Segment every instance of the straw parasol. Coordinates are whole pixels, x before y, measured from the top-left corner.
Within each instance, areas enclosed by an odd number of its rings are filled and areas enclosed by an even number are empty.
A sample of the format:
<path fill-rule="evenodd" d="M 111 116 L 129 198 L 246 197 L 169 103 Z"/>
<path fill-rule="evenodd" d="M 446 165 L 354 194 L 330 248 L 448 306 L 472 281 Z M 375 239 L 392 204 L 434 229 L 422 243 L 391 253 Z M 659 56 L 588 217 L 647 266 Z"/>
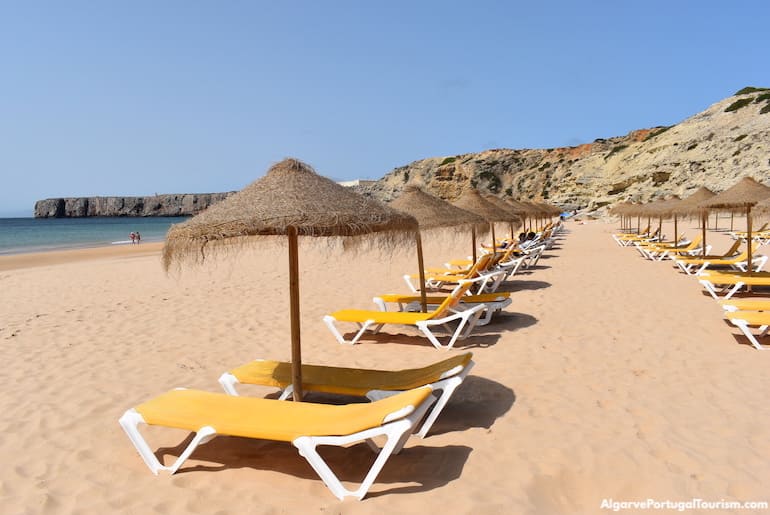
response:
<path fill-rule="evenodd" d="M 669 217 L 671 212 L 681 200 L 678 196 L 674 195 L 652 202 L 648 203 L 642 206 L 641 210 L 649 216 L 659 218 L 659 238 L 662 242 L 662 219 Z M 675 224 L 674 243 L 675 247 L 678 240 L 678 233 L 676 219 L 675 217 Z"/>
<path fill-rule="evenodd" d="M 736 212 L 745 210 L 747 227 L 748 269 L 750 274 L 753 269 L 752 260 L 752 226 L 751 211 L 752 207 L 760 201 L 770 197 L 770 187 L 764 185 L 749 177 L 745 177 L 733 186 L 709 199 L 701 203 L 700 206 L 709 209 L 717 209 L 728 210 Z"/>
<path fill-rule="evenodd" d="M 391 207 L 412 216 L 418 221 L 420 230 L 453 227 L 459 229 L 470 227 L 474 235 L 474 242 L 476 230 L 486 231 L 486 220 L 481 216 L 454 206 L 448 202 L 427 193 L 416 186 L 411 185 L 405 187 L 401 195 L 390 203 Z M 420 231 L 417 235 L 417 245 L 422 311 L 427 313 L 423 252 Z"/>
<path fill-rule="evenodd" d="M 706 256 L 706 229 L 705 218 L 707 215 L 708 210 L 698 206 L 702 203 L 715 196 L 715 193 L 705 187 L 699 187 L 693 194 L 682 200 L 673 208 L 671 212 L 675 217 L 679 215 L 684 216 L 696 215 L 700 217 L 702 230 L 702 255 Z"/>
<path fill-rule="evenodd" d="M 493 253 L 496 249 L 494 222 L 512 222 L 517 220 L 512 213 L 503 210 L 487 200 L 476 190 L 468 187 L 457 200 L 453 201 L 453 205 L 476 214 L 485 219 L 489 223 L 492 239 Z M 473 260 L 476 261 L 476 244 L 474 240 L 473 245 Z"/>
<path fill-rule="evenodd" d="M 523 217 L 525 214 L 524 208 L 518 208 L 502 199 L 492 195 L 483 196 L 488 201 L 495 205 L 500 209 L 512 215 L 516 221 L 510 221 L 510 235 L 511 239 L 515 239 L 515 231 L 514 227 L 515 225 L 519 226 L 523 224 Z"/>
<path fill-rule="evenodd" d="M 296 159 L 286 159 L 271 167 L 266 175 L 240 191 L 183 223 L 172 226 L 168 232 L 162 256 L 165 269 L 186 261 L 197 263 L 204 261 L 207 251 L 236 248 L 240 245 L 257 244 L 261 235 L 287 235 L 288 241 L 290 309 L 292 358 L 292 374 L 295 402 L 302 399 L 299 299 L 298 235 L 321 237 L 353 237 L 367 235 L 376 236 L 379 245 L 405 244 L 417 230 L 417 221 L 412 217 L 355 193 L 316 173 L 310 166 Z"/>

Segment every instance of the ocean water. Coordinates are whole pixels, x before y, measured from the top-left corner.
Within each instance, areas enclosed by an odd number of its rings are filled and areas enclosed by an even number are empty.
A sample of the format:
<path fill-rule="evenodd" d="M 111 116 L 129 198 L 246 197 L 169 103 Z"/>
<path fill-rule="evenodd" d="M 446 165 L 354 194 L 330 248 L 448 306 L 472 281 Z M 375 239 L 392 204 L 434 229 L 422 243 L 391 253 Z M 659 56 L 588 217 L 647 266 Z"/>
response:
<path fill-rule="evenodd" d="M 0 255 L 102 246 L 106 245 L 130 243 L 129 232 L 140 232 L 142 242 L 163 241 L 168 230 L 172 225 L 184 221 L 189 217 L 88 217 L 82 218 L 37 219 L 33 218 L 0 218 Z"/>

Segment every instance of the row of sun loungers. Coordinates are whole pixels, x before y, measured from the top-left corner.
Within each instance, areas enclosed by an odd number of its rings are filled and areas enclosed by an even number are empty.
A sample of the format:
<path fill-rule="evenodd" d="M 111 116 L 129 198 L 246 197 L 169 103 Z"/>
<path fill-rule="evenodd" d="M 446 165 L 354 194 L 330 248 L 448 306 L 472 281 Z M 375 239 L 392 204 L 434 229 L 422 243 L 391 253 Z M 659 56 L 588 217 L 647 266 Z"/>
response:
<path fill-rule="evenodd" d="M 768 256 L 756 254 L 760 246 L 770 242 L 770 231 L 767 237 L 759 236 L 750 242 L 752 249 L 752 267 L 748 263 L 748 249 L 741 251 L 741 246 L 746 240 L 746 235 L 742 233 L 730 233 L 736 241 L 724 254 L 708 255 L 711 247 L 707 245 L 705 257 L 700 236 L 688 242 L 680 240 L 677 245 L 656 243 L 648 239 L 654 234 L 648 232 L 638 236 L 627 234 L 614 234 L 613 239 L 621 246 L 635 246 L 646 259 L 661 261 L 668 258 L 674 262 L 678 270 L 686 274 L 695 276 L 708 294 L 720 303 L 724 310 L 725 318 L 738 328 L 758 351 L 764 349 L 757 339 L 766 335 L 770 327 L 770 299 L 746 298 L 738 299 L 732 298 L 744 288 L 759 287 L 770 287 L 770 272 L 761 271 L 768 261 Z M 759 327 L 759 335 L 752 334 L 751 327 Z M 767 225 L 760 230 L 760 234 L 767 229 Z"/>
<path fill-rule="evenodd" d="M 161 471 L 175 473 L 200 445 L 219 435 L 289 442 L 294 446 L 337 498 L 363 498 L 390 456 L 399 452 L 413 433 L 425 438 L 442 410 L 474 365 L 471 352 L 452 356 L 423 368 L 393 371 L 349 368 L 302 364 L 303 389 L 309 392 L 364 397 L 371 402 L 339 405 L 285 401 L 293 394 L 291 363 L 257 360 L 225 372 L 219 380 L 225 394 L 183 389 L 172 390 L 126 411 L 119 422 L 148 468 L 156 475 Z M 381 295 L 373 299 L 378 310 L 340 310 L 324 317 L 324 322 L 340 343 L 356 343 L 367 329 L 377 331 L 386 324 L 415 325 L 436 348 L 452 348 L 456 340 L 463 338 L 477 325 L 488 324 L 493 314 L 511 304 L 510 292 L 496 292 L 502 280 L 514 274 L 522 266 L 534 266 L 554 233 L 550 231 L 515 258 L 513 251 L 482 255 L 476 263 L 468 263 L 465 272 L 456 266 L 430 276 L 432 288 L 455 284 L 450 293 L 436 291 L 427 296 L 428 312 L 420 312 L 421 297 L 412 291 L 405 295 Z M 317 450 L 318 446 L 344 446 L 364 440 L 377 455 L 359 487 L 347 489 Z M 143 424 L 180 429 L 192 432 L 192 438 L 174 462 L 166 466 L 160 461 L 139 429 Z M 278 399 L 240 397 L 238 389 L 243 385 L 276 387 L 280 392 Z M 457 322 L 448 343 L 442 345 L 431 330 L 435 327 Z M 338 322 L 357 322 L 361 329 L 350 339 L 346 339 L 335 327 Z M 385 443 L 380 447 L 373 439 L 385 437 Z M 387 311 L 388 305 L 396 305 L 399 311 Z"/>

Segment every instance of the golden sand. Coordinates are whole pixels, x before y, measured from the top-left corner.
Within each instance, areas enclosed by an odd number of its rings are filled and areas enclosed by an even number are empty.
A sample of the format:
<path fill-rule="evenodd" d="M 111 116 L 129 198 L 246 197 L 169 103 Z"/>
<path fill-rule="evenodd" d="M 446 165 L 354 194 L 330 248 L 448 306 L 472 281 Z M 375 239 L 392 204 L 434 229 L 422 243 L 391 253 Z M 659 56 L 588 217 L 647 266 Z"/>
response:
<path fill-rule="evenodd" d="M 105 513 L 226 514 L 263 513 L 600 513 L 602 499 L 627 500 L 767 500 L 770 469 L 769 354 L 755 350 L 722 317 L 721 310 L 693 278 L 674 271 L 670 262 L 652 263 L 614 244 L 609 235 L 618 226 L 599 222 L 567 223 L 570 234 L 541 260 L 538 269 L 517 276 L 503 287 L 512 291 L 513 304 L 501 316 L 456 347 L 473 351 L 476 366 L 424 441 L 413 437 L 400 455 L 392 457 L 363 501 L 337 501 L 290 444 L 221 437 L 201 447 L 175 476 L 152 476 L 116 422 L 125 410 L 178 385 L 220 392 L 216 378 L 224 371 L 256 358 L 289 359 L 286 246 L 267 245 L 169 277 L 161 269 L 158 245 L 0 257 L 0 340 L 2 347 L 0 417 L 0 503 L 3 513 L 101 514 Z M 387 257 L 361 248 L 354 254 L 341 254 L 341 246 L 300 245 L 303 357 L 306 362 L 372 368 L 416 367 L 447 357 L 410 329 L 390 327 L 352 347 L 339 345 L 321 322 L 322 315 L 341 308 L 373 308 L 372 295 L 406 291 L 400 275 L 415 271 L 415 255 L 407 250 Z M 347 449 L 331 448 L 325 454 L 344 480 L 356 483 L 366 471 L 371 454 L 364 444 Z M 468 240 L 425 236 L 427 267 L 470 253 Z M 186 433 L 149 427 L 148 438 L 166 463 L 177 457 Z M 728 246 L 725 234 L 710 233 L 716 251 Z M 692 235 L 697 229 L 681 224 Z"/>

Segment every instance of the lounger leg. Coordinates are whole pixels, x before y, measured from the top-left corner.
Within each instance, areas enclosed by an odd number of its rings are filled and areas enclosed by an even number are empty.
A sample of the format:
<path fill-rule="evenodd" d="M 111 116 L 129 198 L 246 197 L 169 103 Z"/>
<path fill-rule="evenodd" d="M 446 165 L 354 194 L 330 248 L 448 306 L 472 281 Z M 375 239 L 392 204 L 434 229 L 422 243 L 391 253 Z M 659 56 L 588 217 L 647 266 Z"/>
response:
<path fill-rule="evenodd" d="M 723 298 L 725 300 L 729 299 L 743 287 L 745 283 L 741 282 L 739 282 L 732 288 L 731 288 Z"/>
<path fill-rule="evenodd" d="M 235 396 L 239 395 L 234 385 L 240 384 L 237 378 L 232 374 L 228 372 L 224 372 L 220 377 L 218 381 L 228 395 Z"/>
<path fill-rule="evenodd" d="M 410 290 L 411 291 L 415 293 L 419 293 L 419 288 L 418 288 L 412 283 L 410 275 L 407 274 L 403 276 L 403 277 L 407 285 Z"/>
<path fill-rule="evenodd" d="M 145 439 L 138 430 L 138 425 L 146 422 L 138 412 L 133 409 L 128 409 L 120 419 L 119 423 L 126 433 L 129 439 L 135 447 L 146 464 L 153 474 L 158 475 L 160 470 L 167 470 L 173 475 L 189 457 L 199 445 L 206 443 L 216 436 L 216 431 L 211 426 L 205 426 L 198 430 L 190 443 L 174 463 L 170 466 L 164 466 L 159 461 Z"/>
<path fill-rule="evenodd" d="M 425 402 L 407 417 L 375 428 L 351 435 L 339 437 L 332 436 L 326 437 L 315 437 L 305 436 L 297 438 L 292 442 L 330 490 L 340 500 L 347 496 L 351 496 L 360 500 L 364 497 L 390 456 L 397 451 L 410 434 L 415 423 L 421 419 L 432 402 Z M 386 436 L 386 442 L 357 490 L 347 490 L 315 448 L 320 445 L 329 445 L 342 446 L 354 442 L 366 440 L 381 435 Z"/>
<path fill-rule="evenodd" d="M 359 325 L 362 327 L 350 341 L 346 340 L 333 323 L 337 320 L 330 315 L 326 315 L 323 319 L 324 322 L 340 344 L 346 344 L 351 345 L 355 344 L 369 327 L 373 324 L 373 320 L 368 320 Z"/>
<path fill-rule="evenodd" d="M 756 338 L 752 333 L 748 325 L 745 321 L 741 320 L 737 320 L 733 319 L 732 323 L 739 328 L 757 350 L 764 350 L 763 348 Z"/>

